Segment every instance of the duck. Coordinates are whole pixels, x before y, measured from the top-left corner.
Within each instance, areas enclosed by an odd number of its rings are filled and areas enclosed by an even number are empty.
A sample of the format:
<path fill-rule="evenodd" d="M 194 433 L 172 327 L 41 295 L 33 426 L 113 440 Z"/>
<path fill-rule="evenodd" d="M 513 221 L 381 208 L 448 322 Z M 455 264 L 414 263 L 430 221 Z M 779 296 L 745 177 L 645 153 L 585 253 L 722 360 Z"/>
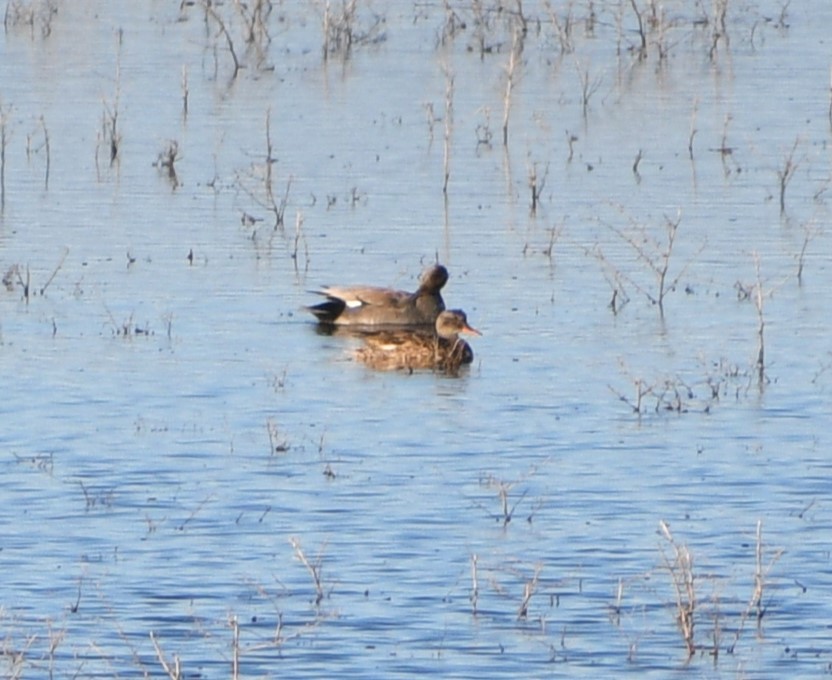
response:
<path fill-rule="evenodd" d="M 465 312 L 459 309 L 442 311 L 437 317 L 433 331 L 415 330 L 382 331 L 364 336 L 364 346 L 355 350 L 356 360 L 376 370 L 406 370 L 411 373 L 415 370 L 428 369 L 453 375 L 457 373 L 462 365 L 469 364 L 473 361 L 474 355 L 470 345 L 458 335 L 462 333 L 482 336 L 481 332 L 469 325 Z"/>
<path fill-rule="evenodd" d="M 433 326 L 439 314 L 446 309 L 440 292 L 450 276 L 442 264 L 436 264 L 422 272 L 418 289 L 412 293 L 395 289 L 371 286 L 340 287 L 336 286 L 323 287 L 316 293 L 326 298 L 323 302 L 306 307 L 317 319 L 319 324 L 341 326 L 373 327 L 386 326 L 400 327 Z"/>

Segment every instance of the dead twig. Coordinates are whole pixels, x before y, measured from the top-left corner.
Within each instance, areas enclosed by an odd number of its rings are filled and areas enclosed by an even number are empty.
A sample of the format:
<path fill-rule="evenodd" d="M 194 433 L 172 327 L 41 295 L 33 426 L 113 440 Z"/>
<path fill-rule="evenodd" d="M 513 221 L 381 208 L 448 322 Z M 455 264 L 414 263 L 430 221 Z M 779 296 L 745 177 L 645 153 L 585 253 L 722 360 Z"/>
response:
<path fill-rule="evenodd" d="M 693 568 L 693 558 L 687 546 L 677 544 L 668 525 L 663 519 L 660 523 L 661 532 L 673 551 L 673 558 L 672 562 L 663 549 L 661 552 L 665 565 L 671 576 L 676 599 L 677 622 L 686 648 L 688 659 L 695 654 L 697 648 L 695 638 L 695 617 L 697 601 L 695 584 L 696 580 Z"/>
<path fill-rule="evenodd" d="M 311 563 L 306 556 L 297 538 L 293 537 L 289 539 L 297 557 L 306 568 L 312 578 L 316 594 L 314 602 L 316 607 L 319 607 L 325 596 L 321 573 L 321 567 L 322 555 L 320 552 L 317 558 L 315 564 Z"/>
<path fill-rule="evenodd" d="M 155 633 L 151 630 L 150 636 L 153 646 L 160 664 L 165 672 L 171 680 L 182 680 L 182 671 L 179 656 L 174 654 L 172 661 L 167 660 L 160 646 Z"/>

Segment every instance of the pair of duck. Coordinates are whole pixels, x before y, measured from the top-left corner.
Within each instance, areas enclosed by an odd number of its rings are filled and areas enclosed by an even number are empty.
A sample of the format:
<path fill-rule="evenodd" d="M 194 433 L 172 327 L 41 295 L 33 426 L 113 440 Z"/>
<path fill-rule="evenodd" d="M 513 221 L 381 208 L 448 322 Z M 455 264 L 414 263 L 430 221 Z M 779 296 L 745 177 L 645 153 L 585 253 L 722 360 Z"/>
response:
<path fill-rule="evenodd" d="M 459 337 L 460 333 L 482 335 L 479 331 L 468 324 L 466 313 L 461 310 L 446 310 L 440 291 L 448 281 L 448 270 L 437 263 L 423 272 L 418 289 L 412 293 L 386 288 L 367 286 L 343 287 L 326 287 L 317 292 L 326 298 L 323 302 L 306 308 L 324 325 L 353 328 L 363 331 L 365 346 L 355 352 L 356 359 L 376 370 L 403 370 L 428 369 L 451 373 L 457 372 L 460 366 L 473 362 L 473 352 L 468 344 Z"/>

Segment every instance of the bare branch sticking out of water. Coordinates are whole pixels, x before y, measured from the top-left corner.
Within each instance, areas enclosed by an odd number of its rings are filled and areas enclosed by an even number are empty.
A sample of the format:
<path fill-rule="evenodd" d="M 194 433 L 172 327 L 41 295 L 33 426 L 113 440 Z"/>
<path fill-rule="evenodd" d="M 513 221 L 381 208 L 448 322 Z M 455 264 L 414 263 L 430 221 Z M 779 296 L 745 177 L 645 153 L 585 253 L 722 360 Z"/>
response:
<path fill-rule="evenodd" d="M 524 35 L 520 29 L 516 28 L 513 33 L 512 40 L 512 45 L 508 64 L 506 68 L 506 84 L 503 101 L 504 106 L 502 131 L 503 135 L 503 142 L 504 148 L 508 146 L 509 117 L 511 108 L 512 94 L 516 81 L 516 68 L 524 47 Z"/>
<path fill-rule="evenodd" d="M 174 654 L 173 659 L 168 662 L 155 634 L 152 630 L 150 636 L 157 658 L 160 664 L 170 680 L 182 680 L 183 677 L 179 655 Z"/>
<path fill-rule="evenodd" d="M 255 203 L 272 214 L 274 218 L 272 223 L 273 231 L 279 231 L 282 235 L 285 222 L 285 215 L 293 182 L 293 176 L 289 176 L 286 181 L 282 196 L 275 196 L 275 175 L 274 168 L 277 162 L 271 131 L 271 110 L 267 109 L 265 120 L 265 142 L 266 148 L 262 163 L 252 163 L 248 169 L 236 173 L 235 185 Z M 264 220 L 244 212 L 241 221 L 244 226 L 253 226 Z M 252 232 L 252 240 L 257 237 L 257 229 Z"/>
<path fill-rule="evenodd" d="M 690 129 L 688 141 L 689 160 L 694 161 L 694 139 L 698 131 L 696 125 L 699 102 L 698 97 L 694 99 L 692 107 Z"/>
<path fill-rule="evenodd" d="M 549 0 L 545 0 L 544 6 L 549 16 L 549 22 L 554 29 L 559 49 L 559 53 L 561 57 L 574 51 L 573 28 L 575 21 L 573 14 L 573 7 L 571 2 L 567 3 L 565 8 L 559 8 L 564 10 L 564 16 L 559 16 Z"/>
<path fill-rule="evenodd" d="M 797 273 L 798 284 L 802 286 L 803 280 L 803 275 L 806 253 L 809 244 L 820 232 L 820 228 L 815 226 L 813 221 L 804 225 L 804 237 L 800 252 L 797 257 L 798 262 Z"/>
<path fill-rule="evenodd" d="M 179 151 L 179 145 L 177 140 L 170 140 L 165 148 L 159 152 L 156 161 L 154 161 L 153 166 L 160 170 L 165 172 L 167 178 L 171 185 L 172 189 L 177 189 L 180 185 L 175 165 L 177 161 L 181 158 Z"/>
<path fill-rule="evenodd" d="M 276 422 L 273 418 L 269 418 L 266 424 L 270 446 L 270 456 L 289 451 L 288 439 L 287 440 L 281 436 Z"/>
<path fill-rule="evenodd" d="M 54 279 L 62 267 L 69 253 L 69 248 L 65 247 L 62 255 L 58 263 L 47 280 L 45 284 L 41 287 L 39 292 L 42 297 L 47 289 Z"/>
<path fill-rule="evenodd" d="M 308 271 L 310 260 L 308 243 L 302 228 L 303 226 L 303 213 L 299 209 L 296 214 L 295 229 L 295 234 L 293 244 L 292 258 L 296 275 L 300 274 L 299 261 L 299 247 L 302 242 L 305 257 L 305 262 L 303 270 L 304 276 Z"/>
<path fill-rule="evenodd" d="M 603 81 L 602 76 L 592 77 L 588 68 L 583 68 L 580 61 L 575 57 L 575 64 L 581 88 L 581 95 L 582 115 L 585 121 L 587 120 L 588 110 L 590 100 L 600 87 Z"/>
<path fill-rule="evenodd" d="M 223 20 L 214 9 L 208 0 L 202 0 L 202 6 L 205 12 L 207 24 L 207 17 L 211 17 L 218 25 L 219 31 L 225 38 L 234 66 L 231 81 L 235 80 L 241 66 L 235 50 L 233 40 Z"/>
<path fill-rule="evenodd" d="M 26 145 L 26 151 L 27 161 L 31 162 L 33 156 L 44 150 L 45 154 L 44 190 L 48 192 L 51 164 L 51 152 L 49 132 L 46 126 L 45 119 L 43 115 L 38 118 L 39 128 L 39 133 L 43 140 L 39 143 L 35 143 L 35 132 L 31 132 L 27 134 Z"/>
<path fill-rule="evenodd" d="M 641 415 L 645 412 L 644 402 L 644 398 L 653 392 L 654 385 L 645 383 L 641 378 L 632 380 L 635 390 L 635 397 L 632 399 L 614 389 L 611 385 L 609 388 L 618 398 L 621 401 L 629 406 L 636 415 Z"/>
<path fill-rule="evenodd" d="M 472 607 L 472 613 L 475 617 L 477 613 L 477 607 L 479 592 L 478 576 L 477 569 L 478 557 L 476 553 L 471 554 L 471 573 L 472 583 L 471 592 L 469 597 Z"/>
<path fill-rule="evenodd" d="M 189 107 L 189 95 L 188 72 L 187 64 L 183 64 L 182 69 L 181 83 L 182 95 L 182 109 L 183 119 L 187 119 Z"/>
<path fill-rule="evenodd" d="M 663 536 L 674 552 L 672 561 L 662 549 L 661 553 L 663 560 L 671 578 L 675 593 L 677 620 L 689 659 L 696 653 L 695 630 L 695 617 L 697 605 L 696 584 L 696 578 L 693 568 L 693 558 L 687 546 L 678 544 L 675 540 L 667 523 L 661 519 L 660 529 Z"/>
<path fill-rule="evenodd" d="M 758 382 L 758 389 L 762 391 L 766 383 L 765 360 L 765 329 L 764 306 L 764 294 L 761 275 L 761 267 L 759 254 L 755 252 L 753 256 L 757 281 L 754 294 L 754 302 L 758 317 L 758 347 L 757 356 L 755 364 L 757 370 Z"/>
<path fill-rule="evenodd" d="M 265 59 L 271 39 L 268 29 L 269 19 L 272 9 L 272 0 L 255 0 L 245 3 L 241 2 L 235 3 L 244 25 L 244 38 L 247 45 L 255 50 L 258 56 L 258 62 L 262 64 Z"/>
<path fill-rule="evenodd" d="M 741 617 L 740 623 L 736 630 L 733 642 L 728 648 L 729 653 L 733 653 L 745 626 L 747 619 L 753 614 L 755 618 L 758 634 L 762 633 L 762 622 L 768 607 L 762 602 L 767 578 L 773 567 L 784 553 L 783 549 L 776 549 L 767 565 L 763 566 L 763 557 L 764 553 L 762 537 L 762 520 L 757 520 L 756 531 L 754 590 L 747 606 Z"/>
<path fill-rule="evenodd" d="M 729 113 L 724 117 L 723 131 L 720 144 L 718 147 L 709 148 L 709 150 L 720 154 L 723 170 L 724 177 L 729 177 L 733 172 L 738 174 L 743 170 L 734 157 L 735 148 L 728 143 L 728 133 L 730 125 L 733 120 L 733 115 Z M 733 161 L 733 166 L 729 165 L 729 160 Z"/>
<path fill-rule="evenodd" d="M 726 19 L 729 2 L 729 0 L 713 0 L 713 5 L 714 15 L 711 20 L 712 29 L 711 40 L 711 44 L 709 52 L 709 59 L 713 62 L 715 59 L 720 41 L 724 42 L 726 49 L 729 47 L 729 39 Z"/>
<path fill-rule="evenodd" d="M 537 161 L 531 162 L 530 160 L 527 164 L 528 170 L 528 183 L 531 196 L 530 201 L 530 215 L 536 216 L 538 206 L 540 202 L 541 195 L 545 187 L 548 176 L 549 168 L 549 163 L 547 162 L 542 173 L 539 173 L 538 168 L 539 164 Z"/>
<path fill-rule="evenodd" d="M 48 38 L 52 32 L 52 21 L 58 12 L 58 0 L 44 0 L 40 2 L 33 2 L 29 0 L 9 0 L 4 16 L 4 28 L 7 35 L 11 29 L 18 28 L 28 29 L 31 39 L 35 39 L 35 28 L 38 27 L 42 39 Z"/>
<path fill-rule="evenodd" d="M 355 46 L 382 41 L 384 37 L 381 30 L 385 22 L 385 17 L 374 13 L 363 26 L 362 18 L 359 14 L 357 0 L 336 0 L 332 3 L 328 0 L 324 0 L 324 8 L 322 25 L 323 35 L 322 56 L 325 63 L 331 55 L 339 55 L 345 60 L 349 58 Z"/>
<path fill-rule="evenodd" d="M 102 153 L 102 148 L 106 150 L 109 167 L 113 167 L 119 159 L 122 138 L 119 127 L 120 103 L 120 68 L 123 37 L 122 31 L 117 32 L 117 51 L 116 58 L 115 91 L 112 103 L 108 103 L 106 99 L 102 102 L 102 109 L 101 128 L 97 136 L 95 152 L 95 164 L 97 176 L 100 180 L 101 175 L 99 163 L 99 157 Z"/>
<path fill-rule="evenodd" d="M 232 671 L 231 676 L 233 680 L 239 680 L 240 656 L 240 632 L 238 620 L 236 615 L 229 616 L 229 625 L 232 630 L 232 663 L 231 661 Z"/>
<path fill-rule="evenodd" d="M 619 363 L 621 371 L 632 385 L 633 392 L 626 393 L 608 383 L 609 390 L 636 415 L 640 417 L 650 412 L 683 414 L 690 413 L 709 413 L 722 394 L 729 395 L 729 390 L 734 386 L 737 399 L 740 393 L 748 390 L 748 372 L 739 370 L 736 366 L 724 359 L 706 363 L 706 373 L 702 378 L 691 382 L 681 376 L 674 374 L 653 378 L 646 378 L 632 373 L 622 360 Z"/>
<path fill-rule="evenodd" d="M 479 152 L 481 148 L 490 149 L 492 148 L 492 142 L 493 134 L 491 130 L 490 111 L 490 107 L 484 105 L 477 113 L 483 112 L 484 120 L 476 125 L 475 131 L 477 142 L 477 152 Z"/>
<path fill-rule="evenodd" d="M 512 503 L 510 501 L 509 492 L 519 482 L 515 481 L 507 482 L 499 479 L 489 474 L 485 479 L 481 480 L 480 484 L 492 488 L 497 488 L 497 492 L 501 507 L 501 513 L 489 513 L 494 519 L 506 527 L 511 523 L 517 508 L 526 496 L 529 489 L 524 490 L 516 500 Z M 527 521 L 531 522 L 537 507 L 536 505 L 527 517 Z"/>
<path fill-rule="evenodd" d="M 786 190 L 794 175 L 801 161 L 795 159 L 795 153 L 801 139 L 797 137 L 785 159 L 782 168 L 777 171 L 779 186 L 779 203 L 781 216 L 785 213 L 785 198 Z"/>
<path fill-rule="evenodd" d="M 322 553 L 319 553 L 314 564 L 309 561 L 301 547 L 299 539 L 293 537 L 289 539 L 297 557 L 306 568 L 312 578 L 316 594 L 314 602 L 316 607 L 319 607 L 325 596 L 321 573 L 321 569 Z"/>
<path fill-rule="evenodd" d="M 641 161 L 643 157 L 643 150 L 639 149 L 632 166 L 632 171 L 636 179 L 636 181 L 639 185 L 641 182 L 641 176 L 639 172 L 639 166 Z"/>
<path fill-rule="evenodd" d="M 830 127 L 830 130 L 832 130 L 832 67 L 830 67 L 829 93 L 829 99 L 828 112 L 827 114 Z"/>
<path fill-rule="evenodd" d="M 10 132 L 8 127 L 10 108 L 0 106 L 0 213 L 5 212 L 5 204 L 6 194 L 5 183 L 6 161 L 6 152 L 10 136 Z"/>
<path fill-rule="evenodd" d="M 19 265 L 15 265 L 15 273 L 19 284 L 23 291 L 23 298 L 26 304 L 28 305 L 30 297 L 30 287 L 31 281 L 29 265 L 27 263 L 25 271 L 25 279 L 23 278 L 22 269 Z"/>
<path fill-rule="evenodd" d="M 443 67 L 446 82 L 445 103 L 444 129 L 443 146 L 443 195 L 447 197 L 448 186 L 450 174 L 450 161 L 453 121 L 454 78 L 453 74 L 449 67 Z"/>
<path fill-rule="evenodd" d="M 524 593 L 517 614 L 517 620 L 526 620 L 528 616 L 528 610 L 531 599 L 537 589 L 540 573 L 542 569 L 542 565 L 536 565 L 532 577 L 524 583 Z"/>
<path fill-rule="evenodd" d="M 640 45 L 638 55 L 640 60 L 646 59 L 647 55 L 647 44 L 646 29 L 645 29 L 641 11 L 639 9 L 636 0 L 629 0 L 637 19 L 638 28 L 638 32 L 640 39 Z"/>
<path fill-rule="evenodd" d="M 654 236 L 648 228 L 630 218 L 630 224 L 626 229 L 608 223 L 608 228 L 630 247 L 637 256 L 637 260 L 643 262 L 655 280 L 655 291 L 639 284 L 633 277 L 613 266 L 616 279 L 626 281 L 644 295 L 653 304 L 657 306 L 660 317 L 664 319 L 664 302 L 668 293 L 675 290 L 681 278 L 705 247 L 704 242 L 689 260 L 683 264 L 675 276 L 670 279 L 670 266 L 675 242 L 681 219 L 681 212 L 673 219 L 665 215 L 665 232 L 664 239 Z M 592 252 L 609 265 L 598 247 Z"/>

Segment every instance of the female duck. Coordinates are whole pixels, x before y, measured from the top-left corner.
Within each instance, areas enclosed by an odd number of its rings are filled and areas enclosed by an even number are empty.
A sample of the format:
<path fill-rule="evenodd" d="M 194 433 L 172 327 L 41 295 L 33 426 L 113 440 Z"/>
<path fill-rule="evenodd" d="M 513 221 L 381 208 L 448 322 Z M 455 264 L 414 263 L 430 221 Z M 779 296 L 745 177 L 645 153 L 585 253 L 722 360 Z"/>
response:
<path fill-rule="evenodd" d="M 368 286 L 346 287 L 325 287 L 317 293 L 326 297 L 325 301 L 306 308 L 323 324 L 361 326 L 412 326 L 433 325 L 437 317 L 446 307 L 440 293 L 448 278 L 448 271 L 444 266 L 436 264 L 421 274 L 419 288 L 413 293 L 385 288 Z"/>
<path fill-rule="evenodd" d="M 380 332 L 365 337 L 365 346 L 355 351 L 355 356 L 357 360 L 376 370 L 407 370 L 411 372 L 418 369 L 428 369 L 453 374 L 457 372 L 461 365 L 472 363 L 474 354 L 469 344 L 459 337 L 460 333 L 482 335 L 479 331 L 468 324 L 466 314 L 460 310 L 448 310 L 440 313 L 436 320 L 434 333 L 422 330 Z"/>

